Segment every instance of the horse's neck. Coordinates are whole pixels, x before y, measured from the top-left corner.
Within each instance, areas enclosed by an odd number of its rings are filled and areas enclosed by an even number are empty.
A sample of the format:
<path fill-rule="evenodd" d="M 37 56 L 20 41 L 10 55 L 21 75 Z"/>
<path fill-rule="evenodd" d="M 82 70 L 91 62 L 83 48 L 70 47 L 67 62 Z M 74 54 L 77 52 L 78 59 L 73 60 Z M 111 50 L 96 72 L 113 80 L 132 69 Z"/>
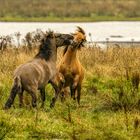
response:
<path fill-rule="evenodd" d="M 49 60 L 52 62 L 56 62 L 57 58 L 57 50 L 56 45 L 53 45 L 52 43 L 51 50 L 51 56 Z"/>
<path fill-rule="evenodd" d="M 50 59 L 51 61 L 56 62 L 57 58 L 57 49 L 55 48 L 53 49 L 52 50 L 52 55 Z"/>
<path fill-rule="evenodd" d="M 77 49 L 72 48 L 68 48 L 68 49 L 64 56 L 64 61 L 69 64 L 73 61 L 77 60 L 77 55 L 76 57 L 77 51 Z"/>

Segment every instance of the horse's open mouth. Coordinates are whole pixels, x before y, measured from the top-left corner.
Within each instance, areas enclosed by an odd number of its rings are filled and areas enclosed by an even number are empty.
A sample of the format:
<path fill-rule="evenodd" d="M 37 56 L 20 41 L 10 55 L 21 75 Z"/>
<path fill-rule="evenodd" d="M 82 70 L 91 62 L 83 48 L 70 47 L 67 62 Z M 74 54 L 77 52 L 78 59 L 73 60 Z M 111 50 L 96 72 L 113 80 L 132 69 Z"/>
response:
<path fill-rule="evenodd" d="M 81 47 L 85 47 L 86 41 L 85 39 L 84 41 L 78 42 L 73 41 L 71 45 L 74 47 L 78 48 L 79 50 Z"/>
<path fill-rule="evenodd" d="M 82 43 L 81 41 L 79 45 L 78 48 L 85 47 L 86 43 L 86 41 L 82 41 Z"/>

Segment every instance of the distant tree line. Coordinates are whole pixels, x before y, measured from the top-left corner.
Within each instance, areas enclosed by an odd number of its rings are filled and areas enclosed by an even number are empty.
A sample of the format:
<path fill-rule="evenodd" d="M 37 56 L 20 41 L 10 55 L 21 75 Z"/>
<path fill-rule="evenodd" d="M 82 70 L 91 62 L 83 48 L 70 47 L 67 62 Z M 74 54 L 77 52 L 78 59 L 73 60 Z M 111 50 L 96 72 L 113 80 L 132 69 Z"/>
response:
<path fill-rule="evenodd" d="M 0 17 L 4 17 L 8 16 L 13 17 L 59 17 L 85 17 L 104 16 L 112 16 L 131 17 L 140 17 L 140 0 L 56 0 L 7 0 L 0 0 Z"/>

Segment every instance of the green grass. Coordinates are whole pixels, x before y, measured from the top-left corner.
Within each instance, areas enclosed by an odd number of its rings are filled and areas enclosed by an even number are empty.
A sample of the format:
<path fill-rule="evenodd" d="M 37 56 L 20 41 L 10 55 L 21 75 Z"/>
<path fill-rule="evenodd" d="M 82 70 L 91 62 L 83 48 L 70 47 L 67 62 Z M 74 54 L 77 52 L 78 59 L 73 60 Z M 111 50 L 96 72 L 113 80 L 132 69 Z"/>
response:
<path fill-rule="evenodd" d="M 5 17 L 0 17 L 0 21 L 9 22 L 88 22 L 103 21 L 140 21 L 140 17 L 124 17 L 108 16 L 103 16 L 87 17 L 21 17 L 19 16 L 15 17 L 7 16 Z"/>
<path fill-rule="evenodd" d="M 5 94 L 7 96 L 2 96 L 1 100 L 0 109 L 1 107 L 0 114 L 0 139 L 4 138 L 9 139 L 13 138 L 14 139 L 75 139 L 86 140 L 84 139 L 106 140 L 110 139 L 115 140 L 125 140 L 132 139 L 139 140 L 140 129 L 139 126 L 135 129 L 135 121 L 139 115 L 139 111 L 134 109 L 126 112 L 123 110 L 114 111 L 110 103 L 112 94 L 111 93 L 111 85 L 116 85 L 116 81 L 104 78 L 97 78 L 97 76 L 90 77 L 87 75 L 83 85 L 81 102 L 81 106 L 79 108 L 76 102 L 69 98 L 62 104 L 59 99 L 54 109 L 50 109 L 49 105 L 52 97 L 53 97 L 53 91 L 50 85 L 46 87 L 47 97 L 44 109 L 39 108 L 41 102 L 39 97 L 38 102 L 38 108 L 34 109 L 28 106 L 23 108 L 18 108 L 18 99 L 15 100 L 14 107 L 8 110 L 1 110 L 6 100 L 10 90 L 11 84 L 12 84 L 10 79 L 9 83 L 5 80 L 2 86 L 0 86 L 1 94 Z M 98 90 L 96 94 L 92 91 L 91 91 L 93 86 L 97 88 Z M 110 85 L 105 84 L 110 81 Z"/>

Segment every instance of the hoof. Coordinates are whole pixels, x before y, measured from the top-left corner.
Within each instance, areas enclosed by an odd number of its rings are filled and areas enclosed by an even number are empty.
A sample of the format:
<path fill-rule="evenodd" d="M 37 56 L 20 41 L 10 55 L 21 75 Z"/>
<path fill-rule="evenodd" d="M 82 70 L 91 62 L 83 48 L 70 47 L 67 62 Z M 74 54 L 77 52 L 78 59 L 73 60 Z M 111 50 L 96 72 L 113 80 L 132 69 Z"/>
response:
<path fill-rule="evenodd" d="M 40 108 L 44 108 L 44 103 L 42 103 L 40 107 Z"/>
<path fill-rule="evenodd" d="M 73 100 L 76 100 L 75 96 L 74 98 L 73 96 Z"/>
<path fill-rule="evenodd" d="M 9 109 L 11 106 L 11 104 L 10 103 L 6 103 L 4 107 L 5 110 Z"/>
<path fill-rule="evenodd" d="M 8 106 L 4 106 L 3 109 L 6 110 L 10 109 L 10 107 Z"/>
<path fill-rule="evenodd" d="M 19 108 L 23 108 L 25 106 L 23 104 L 19 104 Z"/>
<path fill-rule="evenodd" d="M 53 98 L 51 104 L 50 103 L 50 108 L 53 108 L 55 106 L 55 102 L 56 100 L 57 99 Z"/>
<path fill-rule="evenodd" d="M 64 103 L 65 99 L 66 101 L 65 97 L 61 97 L 61 102 Z"/>

